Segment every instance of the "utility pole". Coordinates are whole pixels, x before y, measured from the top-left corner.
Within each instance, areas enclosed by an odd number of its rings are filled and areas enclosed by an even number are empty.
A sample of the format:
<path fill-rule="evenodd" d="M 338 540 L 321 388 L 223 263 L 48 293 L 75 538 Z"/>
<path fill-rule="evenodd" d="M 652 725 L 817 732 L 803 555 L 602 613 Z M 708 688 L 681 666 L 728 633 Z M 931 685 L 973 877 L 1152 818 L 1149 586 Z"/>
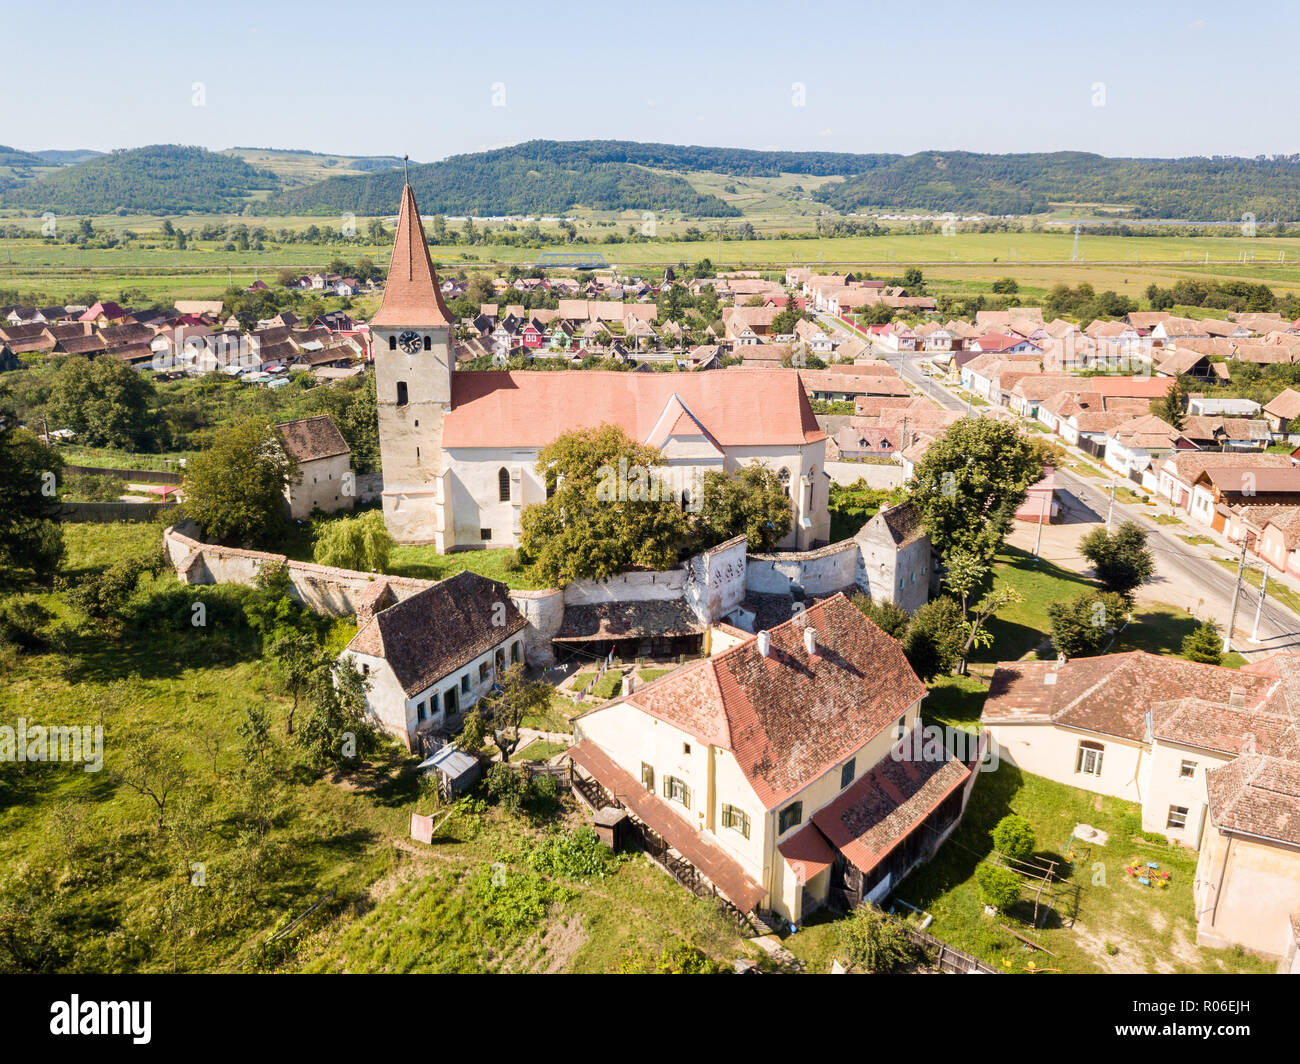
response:
<path fill-rule="evenodd" d="M 1110 500 L 1108 510 L 1106 527 L 1109 534 L 1112 524 L 1112 520 L 1116 487 L 1116 483 L 1113 479 L 1110 486 Z"/>
<path fill-rule="evenodd" d="M 1224 636 L 1222 652 L 1227 653 L 1231 648 L 1231 640 L 1238 608 L 1244 570 L 1246 562 L 1247 538 L 1243 531 L 1241 552 L 1228 623 Z"/>
<path fill-rule="evenodd" d="M 1262 569 L 1262 583 L 1256 609 L 1253 628 L 1250 640 L 1253 644 L 1259 642 L 1259 625 L 1266 593 L 1268 580 L 1268 569 L 1266 564 Z"/>
<path fill-rule="evenodd" d="M 1045 514 L 1050 517 L 1050 504 L 1055 490 L 1051 490 L 1041 494 L 1043 501 L 1040 510 L 1036 540 L 1033 555 L 1034 559 L 1038 560 L 1040 551 L 1042 528 L 1045 518 Z"/>

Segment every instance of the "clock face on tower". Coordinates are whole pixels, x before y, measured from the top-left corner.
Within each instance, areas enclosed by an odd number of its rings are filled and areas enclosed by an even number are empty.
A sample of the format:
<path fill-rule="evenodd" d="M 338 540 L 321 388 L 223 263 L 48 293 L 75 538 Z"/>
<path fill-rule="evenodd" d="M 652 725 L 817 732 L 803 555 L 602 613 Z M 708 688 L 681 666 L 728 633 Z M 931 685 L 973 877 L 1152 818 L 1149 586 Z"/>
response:
<path fill-rule="evenodd" d="M 422 337 L 417 333 L 409 330 L 402 333 L 398 336 L 398 344 L 402 351 L 408 354 L 414 354 L 420 349 L 422 342 Z"/>

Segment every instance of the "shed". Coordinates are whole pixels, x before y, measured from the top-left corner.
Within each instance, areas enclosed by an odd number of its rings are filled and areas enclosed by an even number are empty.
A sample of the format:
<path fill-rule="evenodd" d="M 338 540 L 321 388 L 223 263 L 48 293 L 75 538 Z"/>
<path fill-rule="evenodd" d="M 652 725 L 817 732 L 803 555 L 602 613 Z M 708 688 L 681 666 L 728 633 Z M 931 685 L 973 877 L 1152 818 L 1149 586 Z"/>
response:
<path fill-rule="evenodd" d="M 482 773 L 480 761 L 476 756 L 461 750 L 454 745 L 446 745 L 420 763 L 418 772 L 436 772 L 439 778 L 439 792 L 445 797 L 453 797 L 462 794 L 480 778 Z"/>
<path fill-rule="evenodd" d="M 596 813 L 594 819 L 594 829 L 600 841 L 616 853 L 629 848 L 632 841 L 632 829 L 628 815 L 624 810 L 607 805 Z"/>

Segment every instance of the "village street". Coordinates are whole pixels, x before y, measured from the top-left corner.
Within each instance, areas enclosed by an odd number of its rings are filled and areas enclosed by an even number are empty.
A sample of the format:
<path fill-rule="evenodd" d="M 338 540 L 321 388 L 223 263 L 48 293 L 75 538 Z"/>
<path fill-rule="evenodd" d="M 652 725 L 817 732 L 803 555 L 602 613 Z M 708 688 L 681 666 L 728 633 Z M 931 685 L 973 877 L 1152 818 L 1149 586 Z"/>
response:
<path fill-rule="evenodd" d="M 1127 519 L 1136 521 L 1148 532 L 1148 542 L 1157 559 L 1157 576 L 1139 592 L 1139 602 L 1160 602 L 1179 607 L 1199 618 L 1209 617 L 1227 628 L 1236 574 L 1213 560 L 1213 556 L 1237 558 L 1239 552 L 1218 534 L 1198 525 L 1160 525 L 1150 519 L 1156 511 L 1152 506 L 1126 504 L 1117 498 L 1113 503 L 1112 527 Z M 1078 552 L 1078 542 L 1094 526 L 1105 523 L 1111 507 L 1109 487 L 1115 476 L 1085 476 L 1063 467 L 1056 470 L 1057 496 L 1062 508 L 1062 522 L 1042 528 L 1040 556 L 1074 572 L 1088 572 L 1090 564 Z M 1300 617 L 1268 597 L 1259 616 L 1259 642 L 1250 642 L 1260 592 L 1244 581 L 1231 645 L 1248 659 L 1300 645 Z M 873 349 L 873 356 L 888 360 L 919 393 L 952 410 L 968 410 L 968 400 L 939 380 L 920 371 L 923 354 Z M 1022 524 L 1009 537 L 1010 544 L 1032 552 L 1037 539 L 1037 528 Z M 1017 415 L 998 407 L 969 405 L 972 414 L 1018 419 Z M 1080 463 L 1095 464 L 1054 435 L 1050 438 Z M 819 319 L 840 332 L 851 333 L 846 325 L 825 313 Z M 1213 546 L 1191 544 L 1179 535 L 1196 534 L 1215 541 Z M 1271 571 L 1269 580 L 1291 582 Z"/>

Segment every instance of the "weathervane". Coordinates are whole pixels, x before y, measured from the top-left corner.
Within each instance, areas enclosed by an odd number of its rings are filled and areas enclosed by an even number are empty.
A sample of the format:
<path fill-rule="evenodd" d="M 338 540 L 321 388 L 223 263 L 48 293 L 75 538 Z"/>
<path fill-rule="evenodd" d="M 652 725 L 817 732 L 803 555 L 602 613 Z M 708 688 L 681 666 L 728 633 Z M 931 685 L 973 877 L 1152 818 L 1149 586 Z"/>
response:
<path fill-rule="evenodd" d="M 404 163 L 404 184 L 409 185 L 409 155 L 404 155 L 403 159 Z"/>

